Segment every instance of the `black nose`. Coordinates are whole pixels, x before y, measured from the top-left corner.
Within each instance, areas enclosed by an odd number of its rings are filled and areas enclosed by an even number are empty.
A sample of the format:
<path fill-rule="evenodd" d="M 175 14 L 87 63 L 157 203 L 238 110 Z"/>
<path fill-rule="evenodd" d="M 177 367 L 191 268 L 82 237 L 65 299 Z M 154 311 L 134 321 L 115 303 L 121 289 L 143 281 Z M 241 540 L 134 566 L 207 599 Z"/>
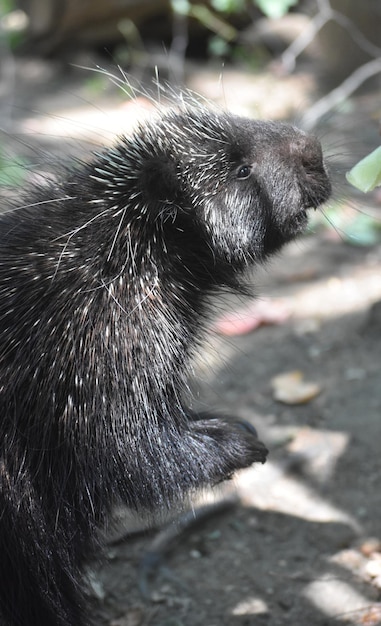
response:
<path fill-rule="evenodd" d="M 331 193 L 331 184 L 327 170 L 324 163 L 321 145 L 316 137 L 301 133 L 289 140 L 288 150 L 289 156 L 300 175 L 300 186 L 304 202 L 306 208 L 315 208 L 326 201 L 329 197 Z"/>

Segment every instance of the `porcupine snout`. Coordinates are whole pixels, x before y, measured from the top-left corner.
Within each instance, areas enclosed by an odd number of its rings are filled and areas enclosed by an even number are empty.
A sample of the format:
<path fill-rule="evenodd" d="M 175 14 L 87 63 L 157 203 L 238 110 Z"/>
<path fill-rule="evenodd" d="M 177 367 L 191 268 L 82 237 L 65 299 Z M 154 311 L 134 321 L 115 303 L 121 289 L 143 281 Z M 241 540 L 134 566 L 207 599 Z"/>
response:
<path fill-rule="evenodd" d="M 315 136 L 306 134 L 299 130 L 298 136 L 291 140 L 288 145 L 288 151 L 289 157 L 294 163 L 300 176 L 300 186 L 302 193 L 303 203 L 306 208 L 316 208 L 327 200 L 331 193 L 331 186 L 323 157 L 322 147 L 319 141 Z"/>

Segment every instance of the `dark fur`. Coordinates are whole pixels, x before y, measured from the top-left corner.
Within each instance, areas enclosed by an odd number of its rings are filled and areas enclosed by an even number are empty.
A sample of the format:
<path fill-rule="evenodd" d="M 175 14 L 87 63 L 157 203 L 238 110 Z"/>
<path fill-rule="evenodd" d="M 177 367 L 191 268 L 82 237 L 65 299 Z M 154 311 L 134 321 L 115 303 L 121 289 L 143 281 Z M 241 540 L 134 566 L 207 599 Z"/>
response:
<path fill-rule="evenodd" d="M 97 531 L 114 504 L 121 501 L 140 512 L 166 508 L 200 487 L 217 483 L 239 469 L 265 460 L 266 450 L 253 433 L 223 419 L 192 416 L 183 404 L 190 358 L 203 327 L 207 296 L 221 288 L 240 289 L 240 275 L 248 264 L 260 262 L 305 228 L 307 208 L 325 201 L 331 192 L 318 142 L 290 126 L 249 120 L 187 106 L 179 112 L 169 112 L 75 170 L 64 173 L 61 181 L 30 190 L 21 207 L 0 218 L 0 382 L 1 386 L 0 477 L 0 610 L 5 626 L 83 626 L 91 621 L 83 606 L 79 572 Z"/>

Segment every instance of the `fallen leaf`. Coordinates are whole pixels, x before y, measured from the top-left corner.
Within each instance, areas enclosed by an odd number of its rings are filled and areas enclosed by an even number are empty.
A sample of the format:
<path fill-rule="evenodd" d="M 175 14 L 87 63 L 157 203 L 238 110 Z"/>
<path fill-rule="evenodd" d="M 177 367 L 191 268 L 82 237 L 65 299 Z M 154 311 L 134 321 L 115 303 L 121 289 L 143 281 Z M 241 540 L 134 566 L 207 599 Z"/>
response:
<path fill-rule="evenodd" d="M 370 606 L 367 610 L 363 612 L 359 619 L 359 623 L 363 626 L 379 626 L 381 618 L 381 606 L 378 602 L 372 606 Z"/>
<path fill-rule="evenodd" d="M 273 391 L 273 395 L 276 400 L 290 405 L 307 403 L 317 396 L 321 391 L 321 387 L 316 383 L 304 381 L 302 372 L 298 370 L 293 371 L 278 375 L 271 380 Z"/>
<path fill-rule="evenodd" d="M 369 558 L 369 557 L 373 556 L 374 553 L 381 553 L 381 543 L 380 539 L 374 537 L 370 537 L 370 538 L 365 539 L 360 546 L 360 550 L 362 554 L 363 554 Z"/>
<path fill-rule="evenodd" d="M 226 314 L 216 321 L 214 325 L 214 330 L 221 335 L 230 336 L 241 335 L 249 333 L 261 326 L 266 325 L 274 325 L 281 324 L 289 318 L 290 314 L 286 303 L 281 301 L 272 301 L 268 299 L 263 299 L 258 301 L 254 301 L 250 306 L 240 310 Z"/>

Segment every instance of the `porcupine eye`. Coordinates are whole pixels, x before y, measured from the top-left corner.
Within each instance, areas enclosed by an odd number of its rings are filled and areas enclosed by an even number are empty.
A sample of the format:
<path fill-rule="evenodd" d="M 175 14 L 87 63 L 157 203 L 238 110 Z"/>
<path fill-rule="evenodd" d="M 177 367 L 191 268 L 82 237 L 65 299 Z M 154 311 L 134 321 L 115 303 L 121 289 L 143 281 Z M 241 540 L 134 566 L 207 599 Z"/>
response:
<path fill-rule="evenodd" d="M 237 178 L 243 180 L 241 179 L 245 179 L 249 177 L 251 173 L 251 166 L 246 164 L 242 166 L 241 165 L 237 172 Z"/>

